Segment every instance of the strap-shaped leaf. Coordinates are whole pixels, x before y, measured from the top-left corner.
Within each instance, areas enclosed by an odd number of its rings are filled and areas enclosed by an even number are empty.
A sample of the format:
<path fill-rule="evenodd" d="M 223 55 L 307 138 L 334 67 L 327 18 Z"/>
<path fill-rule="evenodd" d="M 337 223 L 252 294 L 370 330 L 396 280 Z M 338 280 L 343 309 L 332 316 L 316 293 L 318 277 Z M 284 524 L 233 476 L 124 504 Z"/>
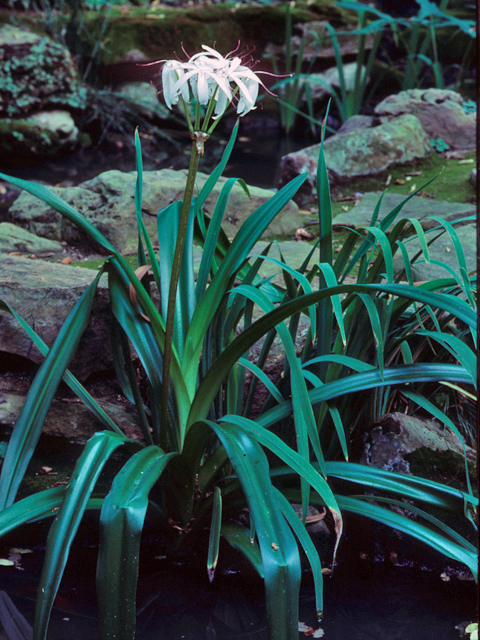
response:
<path fill-rule="evenodd" d="M 198 364 L 205 334 L 218 306 L 218 301 L 225 295 L 232 277 L 236 273 L 250 253 L 255 243 L 278 213 L 290 200 L 307 177 L 306 173 L 298 176 L 275 194 L 248 217 L 236 235 L 227 252 L 218 271 L 196 307 L 190 326 L 186 341 L 186 349 L 184 359 L 186 364 L 185 377 L 188 388 L 194 388 L 197 383 Z"/>
<path fill-rule="evenodd" d="M 251 537 L 249 530 L 241 525 L 234 523 L 223 523 L 221 529 L 221 536 L 235 549 L 242 553 L 245 557 L 255 569 L 260 577 L 264 579 L 264 574 L 261 554 L 257 543 Z"/>
<path fill-rule="evenodd" d="M 315 586 L 316 606 L 317 620 L 321 623 L 323 616 L 323 577 L 320 559 L 316 548 L 312 541 L 308 532 L 290 503 L 281 492 L 275 489 L 276 496 L 283 513 L 288 522 L 303 548 L 310 564 L 312 571 Z"/>
<path fill-rule="evenodd" d="M 233 425 L 208 422 L 223 444 L 242 486 L 254 522 L 261 551 L 265 580 L 267 617 L 271 637 L 277 640 L 298 640 L 298 602 L 300 582 L 300 561 L 297 544 L 279 508 L 269 474 L 268 461 L 259 444 L 244 430 Z"/>
<path fill-rule="evenodd" d="M 210 582 L 213 581 L 219 553 L 219 549 L 222 514 L 222 495 L 219 487 L 215 485 L 213 495 L 213 501 L 212 518 L 210 530 L 207 563 L 207 570 Z"/>
<path fill-rule="evenodd" d="M 453 541 L 431 529 L 396 512 L 354 497 L 337 496 L 338 501 L 341 508 L 374 520 L 410 535 L 450 558 L 466 565 L 471 571 L 476 581 L 478 570 L 478 554 Z"/>
<path fill-rule="evenodd" d="M 469 502 L 475 506 L 478 505 L 478 499 L 450 486 L 441 484 L 431 480 L 405 474 L 396 473 L 364 465 L 339 461 L 326 461 L 327 475 L 357 483 L 369 489 L 375 489 L 388 492 L 409 499 L 418 500 L 433 507 L 440 508 L 462 513 L 465 501 Z"/>
<path fill-rule="evenodd" d="M 361 391 L 369 390 L 382 386 L 413 384 L 417 382 L 437 382 L 445 380 L 467 384 L 471 384 L 471 378 L 464 368 L 456 365 L 444 364 L 416 364 L 412 365 L 398 365 L 394 367 L 384 369 L 383 374 L 378 370 L 357 373 L 325 384 L 321 387 L 313 389 L 308 392 L 309 400 L 313 405 Z M 292 414 L 292 401 L 287 401 L 267 411 L 257 418 L 257 422 L 265 427 L 269 427 Z"/>
<path fill-rule="evenodd" d="M 201 298 L 206 288 L 208 279 L 211 271 L 218 239 L 225 211 L 231 191 L 237 181 L 249 197 L 250 196 L 247 185 L 243 180 L 235 178 L 229 178 L 223 186 L 219 196 L 213 213 L 208 226 L 203 248 L 201 261 L 198 273 L 195 293 L 197 301 Z"/>
<path fill-rule="evenodd" d="M 114 479 L 111 490 L 105 499 L 100 516 L 100 544 L 97 568 L 97 591 L 99 607 L 100 634 L 103 640 L 132 640 L 135 636 L 136 614 L 136 593 L 138 577 L 140 542 L 148 501 L 149 492 L 175 453 L 166 454 L 157 446 L 150 446 L 136 453 L 124 466 Z"/>
<path fill-rule="evenodd" d="M 49 353 L 37 372 L 11 436 L 2 468 L 0 479 L 0 510 L 12 504 L 41 434 L 45 418 L 57 389 L 67 367 L 75 352 L 89 319 L 93 300 L 102 271 L 98 275 L 82 295 L 65 320 Z"/>
<path fill-rule="evenodd" d="M 239 432 L 245 431 L 260 444 L 266 447 L 287 464 L 319 494 L 325 502 L 333 518 L 335 526 L 336 542 L 334 552 L 334 561 L 343 527 L 340 511 L 335 498 L 326 480 L 317 470 L 321 470 L 319 463 L 312 464 L 287 445 L 277 436 L 272 432 L 259 426 L 258 422 L 239 416 L 225 416 L 224 420 L 237 428 Z"/>
<path fill-rule="evenodd" d="M 113 432 L 98 432 L 88 441 L 82 454 L 78 460 L 66 490 L 64 499 L 48 535 L 45 558 L 39 585 L 35 614 L 34 635 L 33 640 L 45 640 L 52 606 L 66 565 L 71 546 L 91 494 L 99 476 L 105 464 L 116 449 L 129 441 L 133 447 L 141 447 L 140 443 L 130 440 Z"/>
<path fill-rule="evenodd" d="M 406 300 L 416 301 L 433 306 L 451 313 L 472 327 L 476 327 L 476 314 L 465 302 L 452 296 L 433 292 L 421 287 L 414 287 L 407 285 L 387 285 L 342 285 L 299 297 L 282 305 L 259 319 L 234 339 L 231 343 L 216 360 L 201 382 L 192 404 L 188 420 L 189 425 L 205 418 L 213 400 L 230 369 L 248 350 L 252 346 L 269 331 L 287 318 L 307 307 L 331 296 L 344 293 L 368 293 L 381 292 L 398 296 Z"/>
<path fill-rule="evenodd" d="M 73 223 L 110 253 L 118 254 L 116 250 L 110 242 L 83 216 L 79 213 L 70 205 L 64 201 L 43 185 L 30 182 L 22 179 L 16 178 L 0 173 L 0 178 L 5 180 L 40 199 L 50 206 L 56 211 Z"/>

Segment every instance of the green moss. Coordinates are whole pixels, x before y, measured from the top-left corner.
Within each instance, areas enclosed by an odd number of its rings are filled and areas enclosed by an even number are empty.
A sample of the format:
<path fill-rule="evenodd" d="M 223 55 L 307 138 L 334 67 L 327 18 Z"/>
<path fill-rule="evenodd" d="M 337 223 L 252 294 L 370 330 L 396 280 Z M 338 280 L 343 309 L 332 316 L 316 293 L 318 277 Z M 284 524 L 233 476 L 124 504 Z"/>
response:
<path fill-rule="evenodd" d="M 426 447 L 422 447 L 413 452 L 409 455 L 405 456 L 409 463 L 412 474 L 431 479 L 448 485 L 464 491 L 466 490 L 465 471 L 465 462 L 463 456 L 456 452 L 452 451 L 434 451 Z M 476 465 L 469 460 L 468 465 L 470 481 L 474 488 L 476 485 Z"/>
<path fill-rule="evenodd" d="M 476 195 L 474 186 L 470 181 L 471 170 L 476 166 L 475 162 L 468 164 L 459 164 L 459 160 L 449 159 L 439 154 L 433 154 L 427 158 L 405 165 L 393 168 L 378 176 L 357 178 L 343 182 L 336 195 L 345 195 L 357 192 L 364 193 L 374 191 L 383 191 L 386 187 L 387 176 L 391 175 L 390 185 L 388 187 L 388 192 L 409 196 L 414 183 L 418 189 L 437 176 L 435 180 L 425 188 L 425 192 L 433 196 L 437 201 L 461 202 L 470 203 L 475 202 Z M 347 202 L 334 202 L 334 215 L 340 213 L 344 205 L 352 206 Z M 475 160 L 475 151 L 464 153 L 465 159 Z M 406 174 L 419 171 L 423 174 L 416 176 L 407 176 Z M 396 180 L 405 180 L 409 179 L 403 184 L 397 184 Z"/>

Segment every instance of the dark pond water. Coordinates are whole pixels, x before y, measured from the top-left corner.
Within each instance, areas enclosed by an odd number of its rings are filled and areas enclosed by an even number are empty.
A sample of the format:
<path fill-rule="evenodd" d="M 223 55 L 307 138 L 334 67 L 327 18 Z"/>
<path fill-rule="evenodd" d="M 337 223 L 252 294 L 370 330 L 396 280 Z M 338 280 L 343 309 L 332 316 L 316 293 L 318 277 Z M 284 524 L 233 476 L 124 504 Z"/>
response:
<path fill-rule="evenodd" d="M 475 619 L 477 598 L 474 584 L 452 576 L 446 583 L 439 575 L 444 571 L 449 572 L 449 564 L 436 555 L 390 535 L 389 540 L 404 547 L 406 555 L 400 550 L 394 567 L 387 546 L 382 552 L 376 543 L 370 549 L 375 549 L 376 563 L 360 559 L 361 549 L 368 549 L 357 536 L 345 541 L 339 563 L 331 576 L 325 576 L 325 616 L 323 626 L 325 640 L 458 640 L 460 633 L 455 627 Z M 267 640 L 262 582 L 238 570 L 238 564 L 226 565 L 210 586 L 201 563 L 196 568 L 171 564 L 154 556 L 151 547 L 148 557 L 144 557 L 138 594 L 137 640 L 229 640 L 241 638 L 248 640 Z M 96 559 L 95 534 L 83 536 L 83 542 L 76 544 L 72 560 L 68 564 L 49 627 L 48 640 L 99 640 L 93 578 Z M 7 640 L 29 640 L 34 614 L 34 603 L 43 554 L 40 546 L 21 558 L 23 570 L 0 566 L 0 638 Z M 306 573 L 301 595 L 300 621 L 315 626 L 314 599 L 310 578 Z"/>
<path fill-rule="evenodd" d="M 278 186 L 280 161 L 282 156 L 290 152 L 317 142 L 313 137 L 305 136 L 294 139 L 285 137 L 279 129 L 277 120 L 267 115 L 260 113 L 253 118 L 241 120 L 236 142 L 229 162 L 223 176 L 243 178 L 250 185 L 266 188 L 274 188 Z M 135 170 L 135 150 L 133 146 L 134 134 L 133 130 L 130 138 L 112 136 L 111 144 L 79 150 L 72 154 L 42 161 L 17 160 L 14 167 L 6 157 L 0 158 L 0 171 L 15 177 L 52 184 L 75 185 L 93 178 L 102 172 L 112 169 L 128 172 Z M 175 148 L 167 142 L 160 140 L 154 145 L 146 140 L 142 141 L 144 170 L 156 170 L 165 168 L 182 169 L 188 167 L 191 143 L 185 131 L 168 131 L 179 146 Z M 234 120 L 228 119 L 213 135 L 205 147 L 205 154 L 200 163 L 199 171 L 210 172 L 219 160 L 234 125 Z"/>

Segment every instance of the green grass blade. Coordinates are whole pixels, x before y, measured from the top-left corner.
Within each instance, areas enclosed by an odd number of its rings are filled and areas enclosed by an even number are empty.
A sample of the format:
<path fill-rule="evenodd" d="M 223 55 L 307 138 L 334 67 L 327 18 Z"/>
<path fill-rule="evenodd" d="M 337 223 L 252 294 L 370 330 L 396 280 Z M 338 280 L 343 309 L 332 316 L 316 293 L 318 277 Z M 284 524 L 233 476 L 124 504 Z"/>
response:
<path fill-rule="evenodd" d="M 93 300 L 102 271 L 98 275 L 77 302 L 62 326 L 48 355 L 40 367 L 28 393 L 25 402 L 10 439 L 0 477 L 0 510 L 12 504 L 41 433 L 46 415 L 66 369 L 75 352 L 89 319 Z"/>
<path fill-rule="evenodd" d="M 280 438 L 273 433 L 263 428 L 256 422 L 240 416 L 225 416 L 224 420 L 233 425 L 241 432 L 245 431 L 260 444 L 266 447 L 276 455 L 295 471 L 301 477 L 305 479 L 318 494 L 322 496 L 334 520 L 336 537 L 335 555 L 341 535 L 343 526 L 340 512 L 335 498 L 326 480 L 317 472 L 313 466 L 300 455 L 283 442 Z M 319 465 L 317 469 L 322 469 Z"/>
<path fill-rule="evenodd" d="M 418 522 L 409 519 L 395 512 L 353 497 L 337 496 L 341 508 L 351 512 L 359 514 L 387 525 L 397 530 L 412 536 L 448 557 L 464 564 L 469 568 L 476 581 L 478 569 L 478 554 L 450 540 Z"/>
<path fill-rule="evenodd" d="M 39 586 L 35 614 L 34 635 L 32 640 L 45 640 L 52 606 L 61 580 L 68 557 L 71 545 L 96 482 L 105 464 L 115 450 L 120 446 L 130 441 L 126 438 L 110 432 L 98 432 L 88 442 L 76 465 L 66 490 L 64 500 L 50 529 L 48 537 L 44 563 Z M 141 446 L 138 442 L 134 446 Z"/>
<path fill-rule="evenodd" d="M 274 397 L 277 402 L 282 402 L 285 400 L 277 388 L 266 374 L 257 366 L 253 363 L 244 358 L 240 358 L 237 362 L 241 365 L 252 372 L 267 388 L 270 394 Z"/>
<path fill-rule="evenodd" d="M 261 551 L 265 580 L 267 616 L 270 637 L 276 640 L 298 640 L 298 602 L 300 583 L 300 560 L 296 542 L 279 508 L 270 478 L 267 459 L 260 446 L 247 432 L 233 425 L 209 423 L 226 449 L 231 462 L 242 485 L 255 526 Z"/>
<path fill-rule="evenodd" d="M 111 490 L 105 499 L 100 516 L 100 543 L 97 570 L 97 590 L 99 606 L 100 635 L 103 640 L 131 640 L 135 637 L 136 615 L 136 596 L 139 562 L 140 540 L 151 488 L 161 475 L 169 461 L 176 453 L 164 454 L 162 450 L 155 446 L 150 446 L 136 453 L 124 466 L 113 481 Z"/>
<path fill-rule="evenodd" d="M 55 515 L 63 500 L 66 488 L 65 486 L 58 486 L 34 494 L 27 497 L 0 511 L 0 537 L 23 525 L 44 518 Z"/>
<path fill-rule="evenodd" d="M 221 530 L 222 512 L 222 495 L 219 487 L 215 485 L 213 495 L 213 503 L 212 518 L 210 530 L 208 551 L 207 564 L 207 571 L 210 582 L 213 581 L 219 553 L 220 534 Z"/>
<path fill-rule="evenodd" d="M 303 548 L 310 564 L 312 571 L 315 586 L 316 606 L 317 619 L 319 623 L 323 620 L 323 579 L 320 559 L 316 548 L 312 541 L 308 532 L 291 505 L 281 492 L 275 489 L 276 498 L 284 515 Z"/>
<path fill-rule="evenodd" d="M 464 368 L 456 365 L 420 364 L 412 365 L 399 365 L 395 367 L 385 368 L 382 375 L 380 371 L 376 370 L 353 374 L 347 377 L 327 383 L 320 387 L 308 391 L 309 401 L 314 405 L 336 399 L 350 394 L 373 389 L 383 386 L 413 384 L 420 382 L 437 382 L 444 380 L 466 384 L 471 382 L 470 376 Z M 292 401 L 287 401 L 265 412 L 257 418 L 257 422 L 265 427 L 269 427 L 292 414 Z"/>
<path fill-rule="evenodd" d="M 237 181 L 248 196 L 251 197 L 246 184 L 243 180 L 235 178 L 229 178 L 222 188 L 209 224 L 203 248 L 202 257 L 197 278 L 196 291 L 196 296 L 197 302 L 201 298 L 206 288 L 212 267 L 218 238 L 225 211 L 231 191 Z"/>
<path fill-rule="evenodd" d="M 252 541 L 249 530 L 239 524 L 231 523 L 223 523 L 221 529 L 221 536 L 235 549 L 242 553 L 245 557 L 255 569 L 260 577 L 264 579 L 264 573 L 261 553 L 259 548 L 255 541 Z"/>

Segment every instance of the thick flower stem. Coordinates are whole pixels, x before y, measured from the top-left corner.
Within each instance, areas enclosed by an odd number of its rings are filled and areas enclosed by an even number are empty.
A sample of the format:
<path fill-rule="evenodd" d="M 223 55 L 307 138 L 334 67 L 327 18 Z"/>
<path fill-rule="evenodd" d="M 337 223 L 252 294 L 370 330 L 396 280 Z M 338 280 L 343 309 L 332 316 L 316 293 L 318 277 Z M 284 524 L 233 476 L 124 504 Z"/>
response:
<path fill-rule="evenodd" d="M 163 370 L 161 396 L 161 446 L 166 449 L 168 441 L 167 435 L 168 431 L 168 406 L 170 379 L 170 371 L 173 346 L 173 336 L 177 290 L 184 250 L 187 227 L 200 156 L 197 146 L 197 142 L 195 138 L 192 143 L 191 156 L 181 212 L 171 274 L 165 335 L 165 347 L 163 359 Z M 182 439 L 180 432 L 176 437 L 176 445 L 181 446 Z M 170 442 L 170 447 L 174 444 Z"/>

